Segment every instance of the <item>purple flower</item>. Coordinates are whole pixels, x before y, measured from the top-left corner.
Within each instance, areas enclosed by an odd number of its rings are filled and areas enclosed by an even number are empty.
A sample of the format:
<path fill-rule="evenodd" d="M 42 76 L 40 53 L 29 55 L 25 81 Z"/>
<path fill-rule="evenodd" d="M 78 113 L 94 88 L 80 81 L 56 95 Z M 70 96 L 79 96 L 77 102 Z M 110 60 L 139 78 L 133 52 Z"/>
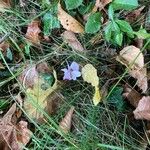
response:
<path fill-rule="evenodd" d="M 81 72 L 79 70 L 79 64 L 75 63 L 77 62 L 72 62 L 70 66 L 68 64 L 68 68 L 61 69 L 64 73 L 63 81 L 64 80 L 76 80 L 78 76 L 79 78 L 81 76 Z"/>

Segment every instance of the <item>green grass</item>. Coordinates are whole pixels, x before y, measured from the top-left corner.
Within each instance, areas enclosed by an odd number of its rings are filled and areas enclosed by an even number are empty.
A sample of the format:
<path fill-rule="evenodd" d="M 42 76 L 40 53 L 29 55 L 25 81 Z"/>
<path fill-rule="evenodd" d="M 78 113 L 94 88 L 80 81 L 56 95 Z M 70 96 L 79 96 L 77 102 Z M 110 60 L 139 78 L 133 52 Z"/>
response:
<path fill-rule="evenodd" d="M 29 119 L 30 125 L 29 127 L 34 130 L 32 141 L 27 145 L 25 149 L 47 150 L 52 149 L 62 150 L 66 149 L 71 150 L 111 150 L 139 150 L 143 149 L 142 145 L 144 133 L 138 131 L 131 125 L 126 112 L 130 112 L 128 111 L 120 113 L 118 112 L 106 103 L 93 106 L 92 99 L 93 92 L 91 86 L 83 82 L 82 77 L 78 80 L 73 82 L 63 82 L 60 87 L 60 93 L 64 96 L 63 103 L 57 111 L 55 115 L 49 116 L 37 105 L 34 107 L 38 107 L 39 111 L 43 112 L 47 119 L 46 123 L 41 125 L 32 119 Z M 22 57 L 22 66 L 29 60 L 31 64 L 35 62 L 37 63 L 45 61 L 55 68 L 58 75 L 58 78 L 62 80 L 62 73 L 60 69 L 66 66 L 67 62 L 76 61 L 82 66 L 88 63 L 92 63 L 98 71 L 98 75 L 100 78 L 100 86 L 102 87 L 106 81 L 110 80 L 111 86 L 116 86 L 119 84 L 125 83 L 130 80 L 127 75 L 128 69 L 124 73 L 124 68 L 120 67 L 118 63 L 115 60 L 115 56 L 106 56 L 105 50 L 112 47 L 112 45 L 108 45 L 103 39 L 99 44 L 93 45 L 89 42 L 93 37 L 89 35 L 80 36 L 79 39 L 89 52 L 85 53 L 78 53 L 74 51 L 63 42 L 62 38 L 54 35 L 52 35 L 52 42 L 50 43 L 42 42 L 39 48 L 33 45 L 30 50 L 31 51 L 30 55 L 26 55 L 24 50 L 19 47 L 19 43 L 25 43 L 24 33 L 21 31 L 27 26 L 30 21 L 42 16 L 48 9 L 42 10 L 38 1 L 27 0 L 25 8 L 21 9 L 16 4 L 16 8 L 9 10 L 0 16 L 0 31 L 1 35 L 10 33 L 8 40 L 11 44 L 13 53 L 19 53 Z M 12 67 L 14 67 L 18 64 L 15 62 L 8 62 L 5 58 L 1 52 L 1 60 L 6 67 L 6 71 L 10 73 L 8 76 L 0 78 L 0 98 L 9 98 L 10 103 L 15 101 L 14 95 L 17 93 L 13 88 L 12 84 L 18 83 L 22 92 L 25 92 L 22 86 L 19 82 L 17 78 L 22 71 L 22 67 L 20 67 L 12 71 Z M 58 127 L 59 122 L 64 116 L 71 106 L 75 106 L 75 111 L 73 116 L 71 132 L 66 135 L 61 132 Z M 21 108 L 27 119 L 28 117 L 24 109 Z M 112 75 L 108 75 L 110 71 L 112 71 Z M 114 65 L 120 69 L 113 68 Z M 32 8 L 36 13 L 32 13 Z M 143 121 L 139 122 L 144 125 Z M 109 95 L 112 91 L 110 89 Z"/>

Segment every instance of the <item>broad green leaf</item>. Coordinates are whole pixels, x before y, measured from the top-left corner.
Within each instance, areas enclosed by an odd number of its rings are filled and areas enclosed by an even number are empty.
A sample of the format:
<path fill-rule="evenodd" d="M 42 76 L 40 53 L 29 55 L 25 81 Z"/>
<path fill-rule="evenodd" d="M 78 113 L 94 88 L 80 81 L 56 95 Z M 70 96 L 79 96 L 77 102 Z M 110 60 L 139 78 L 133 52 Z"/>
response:
<path fill-rule="evenodd" d="M 109 5 L 108 12 L 109 19 L 113 20 L 114 18 L 114 11 L 112 5 Z"/>
<path fill-rule="evenodd" d="M 116 33 L 115 36 L 115 43 L 119 45 L 120 47 L 122 45 L 123 37 L 123 35 L 121 31 L 120 33 Z"/>
<path fill-rule="evenodd" d="M 108 42 L 110 41 L 111 37 L 112 33 L 111 35 L 112 31 L 112 26 L 113 28 L 112 23 L 113 22 L 109 22 L 107 26 L 104 28 L 105 38 Z"/>
<path fill-rule="evenodd" d="M 44 30 L 43 28 L 44 32 L 44 35 L 50 35 L 52 29 L 56 28 L 60 28 L 60 23 L 58 19 L 49 12 L 48 12 L 43 16 Z"/>
<path fill-rule="evenodd" d="M 115 87 L 114 89 L 107 100 L 108 102 L 109 103 L 113 105 L 118 111 L 123 111 L 125 108 L 125 103 L 122 96 L 123 88 L 119 86 Z"/>
<path fill-rule="evenodd" d="M 131 26 L 127 21 L 123 20 L 116 20 L 116 22 L 118 25 L 121 31 L 125 32 L 126 33 L 132 38 L 134 37 L 133 30 Z"/>
<path fill-rule="evenodd" d="M 67 10 L 70 10 L 78 8 L 81 4 L 82 4 L 83 0 L 65 0 L 65 2 Z"/>
<path fill-rule="evenodd" d="M 126 10 L 130 10 L 134 9 L 138 7 L 138 0 L 114 0 L 112 3 L 113 8 L 116 10 L 122 10 L 122 9 Z"/>
<path fill-rule="evenodd" d="M 86 33 L 94 33 L 98 32 L 101 26 L 101 20 L 100 22 L 101 16 L 102 15 L 98 12 L 96 13 L 94 13 L 89 16 L 87 22 L 85 26 L 85 29 Z"/>
<path fill-rule="evenodd" d="M 138 32 L 134 32 L 135 35 L 140 39 L 146 39 L 150 38 L 150 33 L 146 33 L 148 32 L 144 29 L 142 27 Z"/>

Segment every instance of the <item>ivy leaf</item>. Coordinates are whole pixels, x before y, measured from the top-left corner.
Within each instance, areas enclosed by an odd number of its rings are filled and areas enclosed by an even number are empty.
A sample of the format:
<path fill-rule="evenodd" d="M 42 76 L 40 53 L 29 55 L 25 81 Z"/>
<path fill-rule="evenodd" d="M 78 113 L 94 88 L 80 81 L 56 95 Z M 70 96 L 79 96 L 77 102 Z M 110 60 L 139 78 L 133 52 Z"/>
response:
<path fill-rule="evenodd" d="M 95 32 L 99 31 L 100 27 L 101 27 L 101 23 L 100 20 L 101 16 L 100 12 L 96 12 L 98 13 L 94 13 L 89 16 L 87 22 L 85 26 L 85 29 L 86 33 L 97 33 Z"/>
<path fill-rule="evenodd" d="M 138 7 L 138 0 L 114 0 L 112 3 L 113 7 L 115 10 L 119 10 L 123 9 L 126 10 L 130 10 L 134 9 Z"/>
<path fill-rule="evenodd" d="M 49 12 L 48 12 L 43 16 L 44 30 L 44 35 L 50 35 L 52 29 L 56 28 L 60 28 L 60 23 L 58 19 Z"/>
<path fill-rule="evenodd" d="M 127 21 L 121 20 L 116 20 L 116 22 L 121 30 L 122 31 L 128 34 L 130 36 L 128 37 L 134 38 L 133 30 L 131 26 Z"/>
<path fill-rule="evenodd" d="M 125 103 L 122 96 L 123 88 L 119 86 L 115 87 L 114 89 L 107 100 L 108 102 L 109 103 L 113 105 L 117 110 L 121 112 L 122 111 L 125 109 Z"/>
<path fill-rule="evenodd" d="M 65 0 L 65 2 L 67 10 L 70 10 L 78 8 L 81 4 L 82 4 L 83 0 Z"/>

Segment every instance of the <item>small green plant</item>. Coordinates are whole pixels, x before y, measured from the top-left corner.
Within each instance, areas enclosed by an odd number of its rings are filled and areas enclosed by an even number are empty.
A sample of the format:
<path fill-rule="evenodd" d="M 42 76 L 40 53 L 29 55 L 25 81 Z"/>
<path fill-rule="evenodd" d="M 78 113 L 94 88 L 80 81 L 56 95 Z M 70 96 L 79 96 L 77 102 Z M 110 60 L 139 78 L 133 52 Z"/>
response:
<path fill-rule="evenodd" d="M 97 13 L 92 13 L 88 18 L 87 23 L 85 25 L 85 29 L 86 33 L 95 33 L 99 31 L 101 26 L 101 24 L 100 20 L 101 16 L 100 12 L 95 12 Z"/>

